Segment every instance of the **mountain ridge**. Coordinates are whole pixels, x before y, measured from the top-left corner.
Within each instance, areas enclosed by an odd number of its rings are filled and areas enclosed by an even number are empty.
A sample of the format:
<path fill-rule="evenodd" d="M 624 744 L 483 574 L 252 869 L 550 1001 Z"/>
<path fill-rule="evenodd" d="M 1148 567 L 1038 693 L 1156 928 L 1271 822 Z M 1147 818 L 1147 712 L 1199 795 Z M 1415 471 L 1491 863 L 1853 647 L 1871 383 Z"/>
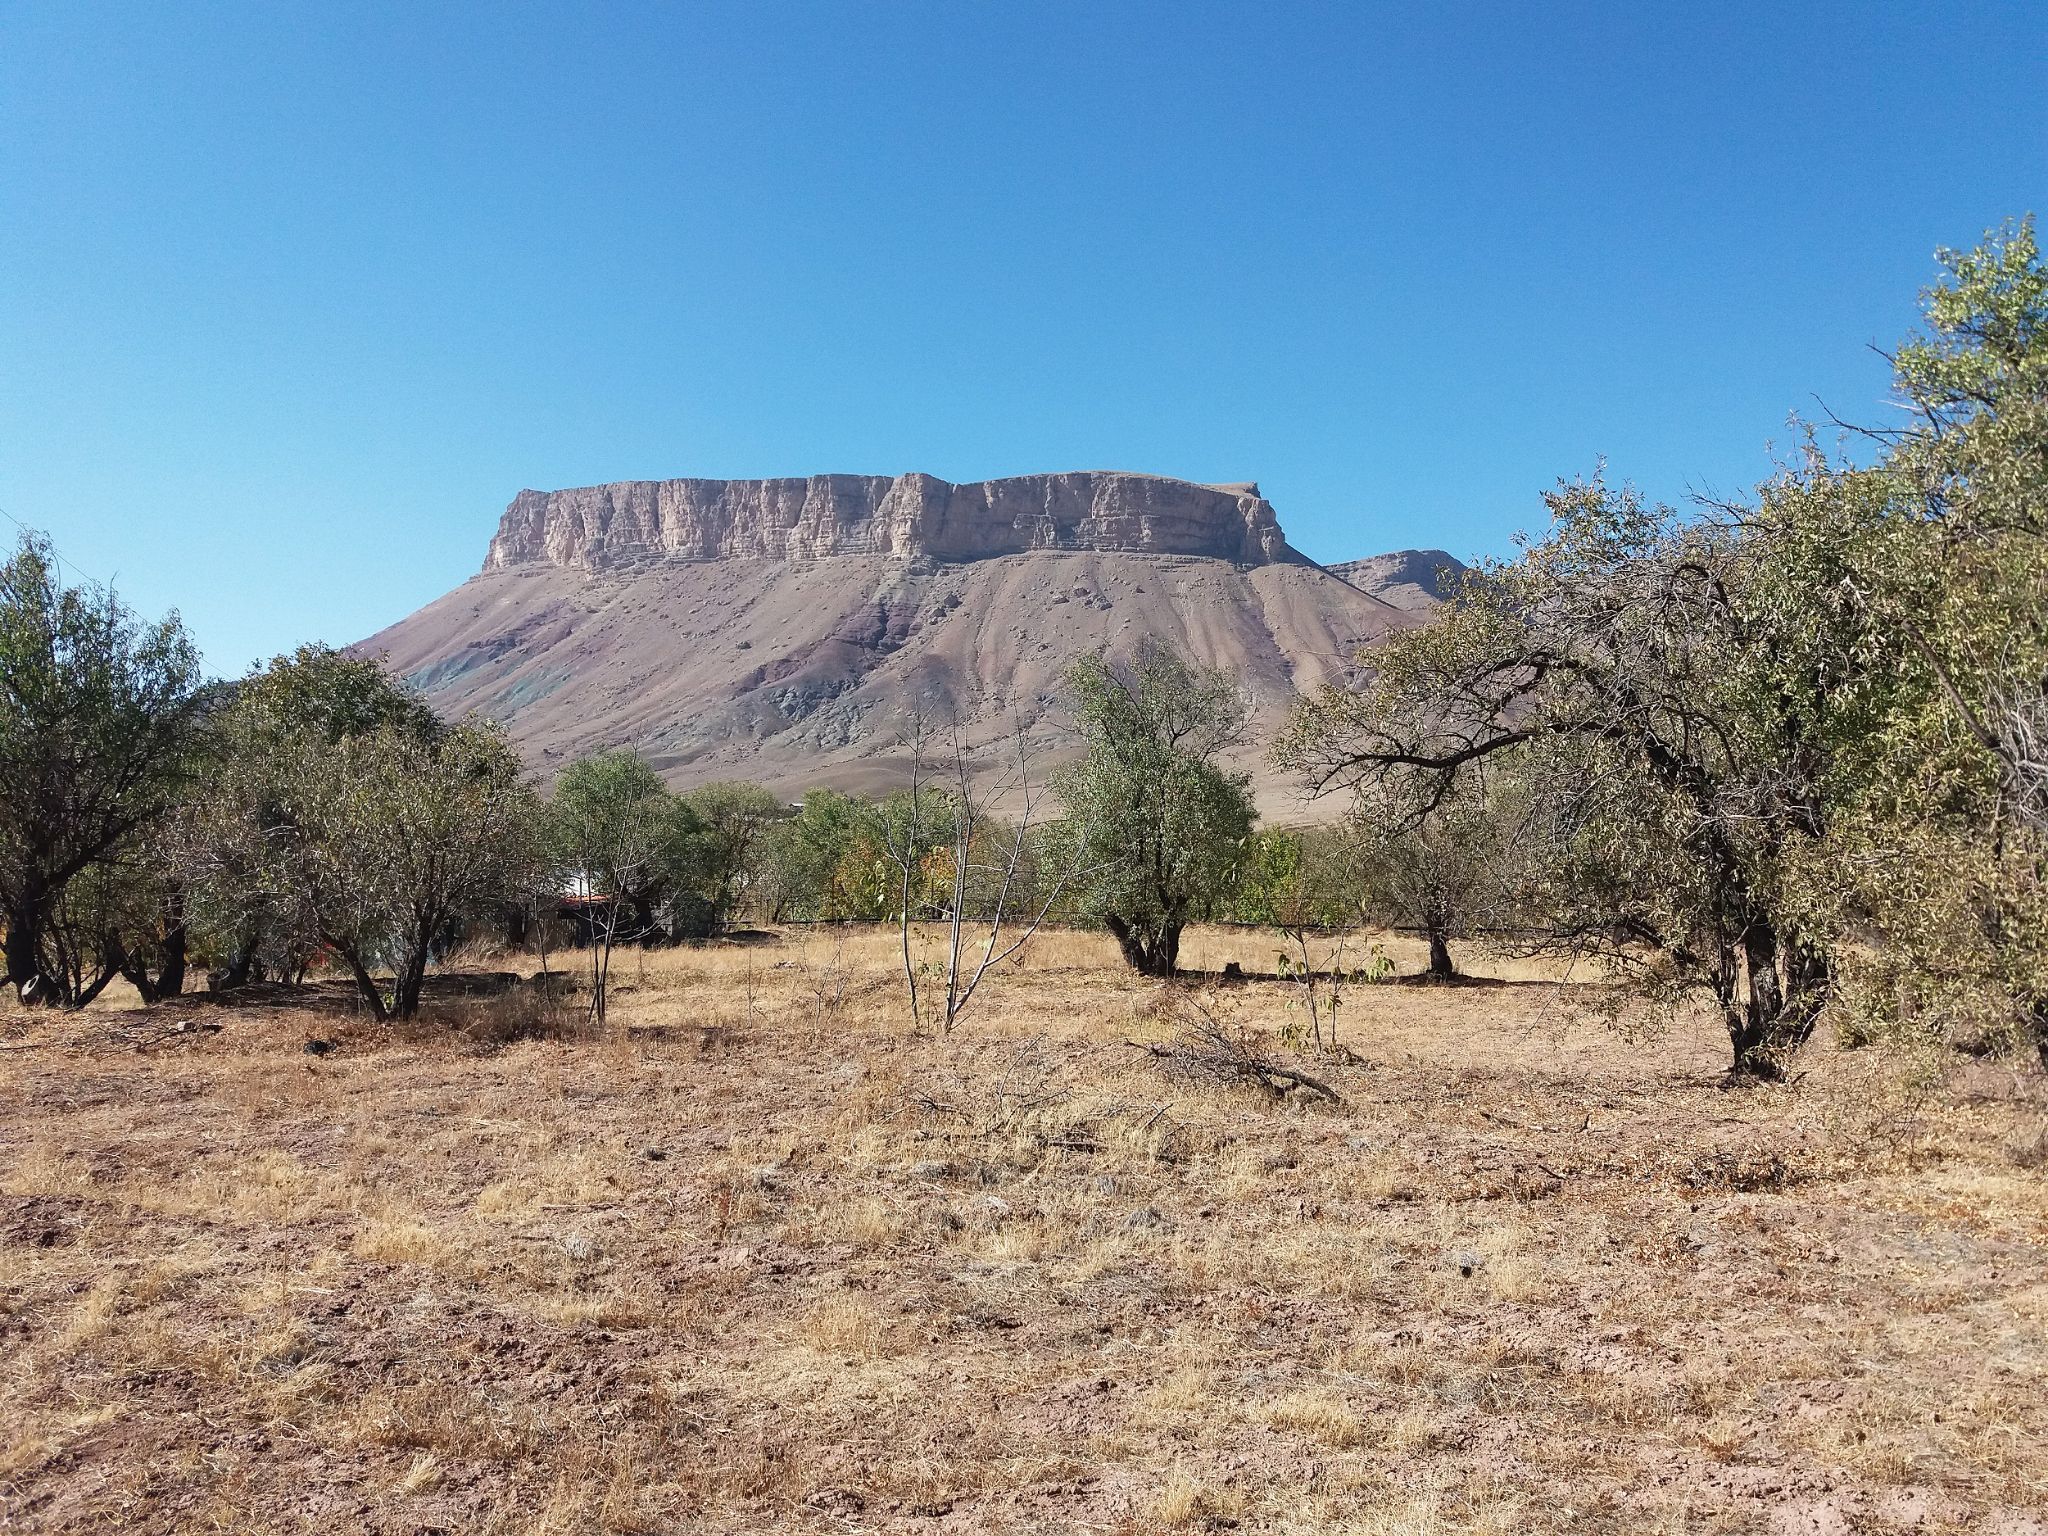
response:
<path fill-rule="evenodd" d="M 649 558 L 711 559 L 735 556 L 794 559 L 865 553 L 956 562 L 1040 550 L 1074 549 L 1210 556 L 1248 565 L 1305 559 L 1287 545 L 1273 510 L 1253 482 L 1213 485 L 1121 471 L 1083 471 L 1009 477 L 956 484 L 918 471 L 892 476 L 830 475 L 743 480 L 693 479 L 623 481 L 552 491 L 522 490 L 508 506 L 486 555 L 486 572 L 534 563 L 595 568 Z"/>
<path fill-rule="evenodd" d="M 1252 700 L 1255 742 L 1234 754 L 1270 815 L 1291 809 L 1292 793 L 1259 753 L 1298 693 L 1358 676 L 1358 652 L 1429 607 L 1416 575 L 1450 559 L 1439 551 L 1406 551 L 1326 569 L 1292 548 L 1255 483 L 1211 487 L 1162 477 L 1097 471 L 949 485 L 926 476 L 817 477 L 753 481 L 630 481 L 557 492 L 522 492 L 505 511 L 483 571 L 355 649 L 381 655 L 445 714 L 478 712 L 501 721 L 531 764 L 545 775 L 585 753 L 621 745 L 641 752 L 677 787 L 725 777 L 751 778 L 791 795 L 817 785 L 874 793 L 899 783 L 908 767 L 897 738 L 907 708 L 923 704 L 960 719 L 969 746 L 991 748 L 1018 729 L 1053 758 L 1070 748 L 1058 699 L 1064 670 L 1081 653 L 1126 654 L 1146 636 L 1240 680 Z"/>

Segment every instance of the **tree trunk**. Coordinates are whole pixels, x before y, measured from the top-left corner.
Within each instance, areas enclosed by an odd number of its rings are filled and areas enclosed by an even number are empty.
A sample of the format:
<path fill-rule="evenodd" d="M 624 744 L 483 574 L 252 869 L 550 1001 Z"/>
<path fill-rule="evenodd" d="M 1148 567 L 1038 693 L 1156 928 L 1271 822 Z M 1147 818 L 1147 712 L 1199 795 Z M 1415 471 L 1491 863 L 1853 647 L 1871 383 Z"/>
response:
<path fill-rule="evenodd" d="M 99 973 L 91 982 L 82 986 L 68 1006 L 74 1009 L 83 1009 L 98 997 L 117 975 L 124 974 L 126 967 L 126 957 L 117 940 L 110 939 L 102 958 Z M 137 985 L 138 994 L 145 1005 L 157 1002 L 157 996 L 144 973 Z"/>
<path fill-rule="evenodd" d="M 1105 916 L 1105 925 L 1117 941 L 1123 958 L 1128 966 L 1142 974 L 1147 971 L 1147 958 L 1142 940 L 1136 932 L 1118 916 L 1110 914 Z"/>
<path fill-rule="evenodd" d="M 1173 978 L 1178 972 L 1178 953 L 1184 926 L 1176 920 L 1166 924 L 1160 931 L 1154 949 L 1155 970 L 1151 973 L 1166 978 Z"/>
<path fill-rule="evenodd" d="M 1773 1081 L 1783 1076 L 1782 1053 L 1788 1047 L 1797 1045 L 1811 1029 L 1810 1019 L 1803 1030 L 1786 1031 L 1787 1001 L 1779 968 L 1779 947 L 1775 930 L 1767 920 L 1753 920 L 1743 931 L 1740 946 L 1747 995 L 1727 1009 L 1732 1047 L 1731 1074 Z"/>
<path fill-rule="evenodd" d="M 63 989 L 43 971 L 40 937 L 43 914 L 40 910 L 39 892 L 32 886 L 27 892 L 21 909 L 10 913 L 4 947 L 7 983 L 16 987 L 19 1001 L 26 1006 L 52 1005 L 59 1001 Z"/>
<path fill-rule="evenodd" d="M 1156 932 L 1149 933 L 1133 926 L 1114 914 L 1105 915 L 1105 925 L 1116 939 L 1125 962 L 1139 974 L 1169 979 L 1177 974 L 1178 950 L 1184 924 L 1171 921 L 1162 924 Z"/>
<path fill-rule="evenodd" d="M 1779 1072 L 1766 1047 L 1765 1033 L 1752 1003 L 1745 1003 L 1729 1011 L 1728 1022 L 1732 1051 L 1731 1074 L 1738 1077 L 1752 1077 L 1762 1080 L 1773 1080 L 1779 1076 Z"/>
<path fill-rule="evenodd" d="M 655 927 L 651 899 L 647 893 L 639 892 L 630 897 L 630 926 L 626 935 L 628 940 L 639 944 L 644 948 Z"/>
<path fill-rule="evenodd" d="M 121 973 L 135 989 L 141 1002 L 146 1006 L 155 1004 L 160 998 L 159 988 L 149 974 L 146 955 L 126 948 L 116 934 L 109 933 L 104 940 L 102 969 L 104 973 L 111 970 Z"/>
<path fill-rule="evenodd" d="M 182 994 L 188 966 L 188 933 L 181 891 L 174 886 L 167 892 L 164 907 L 161 946 L 161 963 L 156 981 L 156 991 L 160 998 L 178 997 Z"/>
<path fill-rule="evenodd" d="M 246 986 L 251 979 L 259 941 L 255 935 L 248 935 L 243 937 L 231 954 L 221 980 L 221 989 L 226 990 Z"/>
<path fill-rule="evenodd" d="M 405 957 L 395 977 L 392 1016 L 400 1020 L 409 1020 L 417 1014 L 429 953 L 429 945 L 421 940 Z"/>
<path fill-rule="evenodd" d="M 380 1024 L 390 1021 L 391 1013 L 380 989 L 352 946 L 342 947 L 329 938 L 328 942 L 347 963 L 361 993 L 370 1009 L 373 1019 Z"/>
<path fill-rule="evenodd" d="M 1785 1016 L 1781 1033 L 1786 1047 L 1796 1049 L 1810 1038 L 1832 993 L 1832 968 L 1823 950 L 1796 943 L 1787 946 L 1784 958 L 1785 994 Z"/>
<path fill-rule="evenodd" d="M 1781 945 L 1773 924 L 1759 920 L 1747 927 L 1740 942 L 1747 996 L 1726 1006 L 1733 1054 L 1732 1073 L 1771 1081 L 1783 1077 L 1786 1057 L 1809 1040 L 1832 991 L 1832 971 L 1826 956 L 1821 950 L 1795 942 Z"/>

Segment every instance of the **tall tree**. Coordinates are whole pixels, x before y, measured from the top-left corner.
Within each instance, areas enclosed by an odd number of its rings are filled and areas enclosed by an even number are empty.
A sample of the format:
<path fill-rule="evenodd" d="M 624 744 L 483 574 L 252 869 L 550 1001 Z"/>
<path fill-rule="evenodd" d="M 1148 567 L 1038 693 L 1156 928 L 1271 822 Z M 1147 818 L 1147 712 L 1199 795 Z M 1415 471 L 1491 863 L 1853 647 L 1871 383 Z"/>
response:
<path fill-rule="evenodd" d="M 1831 987 L 1823 934 L 1789 893 L 1826 829 L 1827 738 L 1813 729 L 1812 681 L 1788 677 L 1777 664 L 1777 635 L 1753 593 L 1768 552 L 1725 519 L 1687 519 L 1598 480 L 1566 483 L 1548 497 L 1553 527 L 1518 559 L 1468 574 L 1452 604 L 1425 626 L 1393 637 L 1374 652 L 1375 677 L 1361 690 L 1327 689 L 1298 708 L 1278 752 L 1318 789 L 1348 788 L 1367 802 L 1403 804 L 1418 827 L 1512 756 L 1536 800 L 1530 824 L 1547 833 L 1549 941 L 1629 964 L 1654 951 L 1660 964 L 1644 973 L 1658 990 L 1705 988 L 1723 1013 L 1736 1073 L 1774 1076 L 1812 1029 Z"/>
<path fill-rule="evenodd" d="M 1078 886 L 1085 912 L 1101 921 L 1116 939 L 1128 964 L 1145 975 L 1171 976 L 1176 973 L 1181 937 L 1187 925 L 1210 915 L 1229 899 L 1255 819 L 1247 777 L 1224 772 L 1213 758 L 1241 738 L 1248 714 L 1245 698 L 1229 676 L 1190 665 L 1156 642 L 1146 641 L 1128 662 L 1086 657 L 1069 670 L 1066 681 L 1084 746 L 1083 758 L 1053 779 L 1078 841 L 1070 867 L 1083 871 Z"/>
<path fill-rule="evenodd" d="M 2032 1050 L 2048 1065 L 2048 279 L 2031 220 L 1993 231 L 1971 252 L 1940 252 L 1946 275 L 1924 297 L 1925 328 L 1896 354 L 1897 393 L 1910 412 L 1906 427 L 1863 432 L 1881 448 L 1871 467 L 1832 465 L 1813 450 L 1769 487 L 1747 525 L 1782 553 L 1773 604 L 1785 617 L 1782 668 L 1824 686 L 1836 750 L 1831 838 L 1809 881 L 1809 902 L 1842 932 L 1854 1007 L 1872 1024 L 1956 1029 Z"/>
<path fill-rule="evenodd" d="M 80 992 L 52 951 L 50 925 L 71 881 L 120 854 L 167 813 L 185 784 L 200 692 L 198 658 L 176 615 L 145 625 L 106 588 L 63 586 L 49 542 L 24 533 L 12 558 L 0 567 L 0 919 L 4 919 L 6 978 L 25 1004 L 76 1001 Z"/>
<path fill-rule="evenodd" d="M 334 787 L 326 781 L 343 742 L 386 727 L 427 737 L 440 731 L 440 723 L 423 702 L 396 685 L 376 662 L 310 644 L 274 660 L 235 683 L 209 734 L 205 773 L 175 827 L 178 866 L 190 883 L 190 898 L 226 951 L 226 982 L 235 986 L 266 969 L 285 975 L 299 974 L 324 944 L 319 904 L 331 885 L 316 859 L 306 807 Z"/>
<path fill-rule="evenodd" d="M 720 780 L 689 791 L 681 797 L 698 824 L 696 860 L 701 897 L 708 903 L 713 926 L 721 928 L 730 921 L 760 870 L 768 849 L 768 830 L 787 810 L 773 794 L 756 784 Z"/>
<path fill-rule="evenodd" d="M 307 862 L 320 867 L 325 899 L 315 906 L 324 940 L 346 961 L 375 1017 L 411 1018 L 418 1010 L 425 974 L 436 945 L 456 938 L 463 920 L 482 917 L 527 888 L 538 861 L 538 803 L 502 730 L 493 723 L 465 721 L 428 734 L 387 724 L 339 742 L 322 787 L 304 798 L 298 828 Z M 371 971 L 387 967 L 394 977 L 388 1005 Z"/>
<path fill-rule="evenodd" d="M 860 799 L 829 789 L 817 788 L 805 792 L 796 814 L 770 827 L 763 857 L 765 883 L 771 888 L 769 917 L 829 921 L 881 915 L 869 893 L 876 882 L 871 868 L 864 874 L 855 868 L 862 846 L 875 843 L 878 821 L 873 807 Z M 872 867 L 876 856 L 871 852 L 864 862 Z"/>

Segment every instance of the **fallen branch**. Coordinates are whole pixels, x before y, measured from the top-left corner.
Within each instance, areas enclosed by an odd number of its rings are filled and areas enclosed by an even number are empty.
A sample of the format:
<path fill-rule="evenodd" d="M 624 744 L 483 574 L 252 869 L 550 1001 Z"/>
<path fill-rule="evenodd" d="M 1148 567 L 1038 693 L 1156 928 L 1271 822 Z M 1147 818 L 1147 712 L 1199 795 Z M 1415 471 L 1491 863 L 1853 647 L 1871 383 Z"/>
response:
<path fill-rule="evenodd" d="M 1344 1104 L 1343 1096 L 1327 1082 L 1270 1057 L 1245 1029 L 1230 1030 L 1193 1000 L 1183 1000 L 1174 1036 L 1166 1042 L 1125 1041 L 1127 1045 L 1142 1050 L 1179 1074 L 1214 1081 L 1251 1083 L 1277 1100 L 1298 1089 L 1336 1105 Z"/>

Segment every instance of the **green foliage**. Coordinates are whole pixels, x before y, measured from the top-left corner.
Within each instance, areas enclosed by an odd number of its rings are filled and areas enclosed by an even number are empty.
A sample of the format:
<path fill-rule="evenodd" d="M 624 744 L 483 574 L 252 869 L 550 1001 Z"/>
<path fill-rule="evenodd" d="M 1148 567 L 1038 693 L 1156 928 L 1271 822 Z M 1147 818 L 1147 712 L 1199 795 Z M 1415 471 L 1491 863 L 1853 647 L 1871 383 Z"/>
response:
<path fill-rule="evenodd" d="M 1518 788 L 1517 850 L 1535 862 L 1516 903 L 1534 943 L 1631 966 L 1655 995 L 1705 989 L 1723 1013 L 1737 1071 L 1771 1074 L 1811 1029 L 1829 991 L 1821 934 L 1788 895 L 1824 830 L 1829 742 L 1813 729 L 1811 690 L 1777 668 L 1783 637 L 1753 593 L 1769 557 L 1734 518 L 1687 519 L 1598 480 L 1565 484 L 1549 496 L 1552 529 L 1517 559 L 1468 574 L 1457 602 L 1430 624 L 1383 646 L 1374 684 L 1358 693 L 1327 692 L 1298 711 L 1282 751 L 1325 784 L 1352 787 L 1369 821 L 1407 835 L 1426 864 L 1477 840 L 1469 875 L 1487 879 L 1486 798 L 1503 772 Z M 1456 834 L 1431 845 L 1431 822 Z M 1434 902 L 1426 880 L 1410 896 Z"/>
<path fill-rule="evenodd" d="M 320 866 L 322 936 L 362 976 L 371 965 L 390 969 L 394 976 L 391 1011 L 401 1019 L 414 1014 L 433 945 L 456 937 L 461 921 L 482 915 L 525 890 L 538 863 L 539 807 L 516 756 L 496 724 L 468 721 L 428 733 L 389 723 L 336 741 L 327 760 L 326 787 L 303 797 L 298 831 L 306 854 Z"/>
<path fill-rule="evenodd" d="M 549 808 L 550 844 L 560 871 L 577 894 L 607 905 L 609 936 L 641 937 L 655 926 L 657 906 L 679 894 L 695 894 L 702 823 L 690 806 L 669 791 L 646 761 L 628 750 L 613 750 L 571 763 L 558 778 Z"/>
<path fill-rule="evenodd" d="M 71 881 L 102 864 L 141 857 L 141 838 L 168 813 L 189 777 L 200 694 L 197 656 L 176 615 L 146 626 L 107 589 L 63 587 L 48 541 L 26 533 L 0 572 L 0 921 L 6 929 L 6 979 L 25 1001 L 78 1001 L 73 970 L 53 951 L 50 925 Z"/>
<path fill-rule="evenodd" d="M 1688 519 L 1596 480 L 1560 486 L 1548 535 L 1517 558 L 1472 574 L 1450 610 L 1376 652 L 1377 677 L 1360 691 L 1330 690 L 1299 708 L 1279 752 L 1315 785 L 1422 809 L 1390 823 L 1425 825 L 1480 771 L 1506 764 L 1522 790 L 1531 864 L 1517 897 L 1537 943 L 1598 950 L 1665 995 L 1704 987 L 1726 1016 L 1738 1071 L 1774 1071 L 1830 1004 L 2025 1037 L 2048 1055 L 2048 377 L 2048 286 L 2030 224 L 1999 231 L 1974 253 L 1944 255 L 1950 277 L 1927 296 L 1928 333 L 1899 352 L 1899 389 L 1917 417 L 1908 429 L 1873 433 L 1883 451 L 1870 467 L 1834 463 L 1811 442 L 1746 505 L 1713 506 Z"/>
<path fill-rule="evenodd" d="M 697 892 L 703 824 L 693 809 L 668 790 L 648 762 L 629 750 L 604 752 L 569 765 L 558 778 L 546 815 L 554 886 L 577 898 L 578 927 L 589 957 L 590 1019 L 601 1026 L 607 1012 L 609 967 L 614 946 L 620 939 L 642 942 L 662 933 L 660 917 L 665 908 L 670 932 L 700 936 L 712 927 L 711 907 Z"/>
<path fill-rule="evenodd" d="M 208 774 L 187 815 L 183 861 L 207 910 L 237 948 L 265 953 L 281 969 L 302 968 L 315 947 L 329 949 L 347 965 L 375 1017 L 414 1013 L 433 946 L 530 885 L 542 860 L 538 806 L 513 752 L 497 726 L 471 722 L 447 726 L 371 662 L 312 646 L 274 661 L 245 682 L 219 722 Z M 393 974 L 388 998 L 374 975 L 381 968 Z"/>
<path fill-rule="evenodd" d="M 687 792 L 681 798 L 698 823 L 693 855 L 695 888 L 718 926 L 727 924 L 762 873 L 769 846 L 768 830 L 787 813 L 785 805 L 760 785 L 721 780 Z"/>
<path fill-rule="evenodd" d="M 1067 680 L 1085 747 L 1082 759 L 1053 780 L 1068 816 L 1071 867 L 1085 871 L 1077 886 L 1083 911 L 1109 928 L 1131 966 L 1145 974 L 1173 975 L 1184 926 L 1228 907 L 1255 818 L 1246 777 L 1223 772 L 1211 759 L 1241 734 L 1245 719 L 1244 699 L 1226 675 L 1195 668 L 1150 642 L 1127 665 L 1088 657 L 1071 668 Z"/>
<path fill-rule="evenodd" d="M 1337 827 L 1312 826 L 1300 828 L 1260 830 L 1249 839 L 1233 898 L 1231 912 L 1236 921 L 1261 924 L 1286 931 L 1340 928 L 1362 920 L 1368 893 L 1368 873 L 1354 840 Z"/>
<path fill-rule="evenodd" d="M 1811 906 L 1857 944 L 1843 944 L 1854 1029 L 1958 1033 L 2032 1049 L 2048 1062 L 2048 280 L 2031 221 L 1994 232 L 1974 252 L 1942 254 L 1948 276 L 1926 295 L 1927 331 L 1898 352 L 1898 390 L 1918 418 L 1868 471 L 1815 464 L 1767 489 L 1760 520 L 1787 554 L 1782 603 L 1822 611 L 1827 621 L 1786 664 L 1827 678 L 1832 730 L 1840 744 L 1831 834 L 1809 882 Z"/>
<path fill-rule="evenodd" d="M 771 908 L 798 901 L 792 884 L 816 877 L 800 860 L 823 855 L 792 847 L 780 827 L 785 807 L 768 791 L 747 783 L 719 782 L 680 795 L 669 792 L 649 763 L 623 748 L 572 763 L 557 780 L 550 811 L 554 852 L 564 880 L 592 901 L 585 914 L 601 927 L 603 940 L 705 936 L 729 922 L 742 902 L 761 894 Z M 829 808 L 822 801 L 809 831 L 816 833 Z"/>
<path fill-rule="evenodd" d="M 768 828 L 760 877 L 767 917 L 780 920 L 829 921 L 883 916 L 886 908 L 878 872 L 871 867 L 880 857 L 870 806 L 855 798 L 830 789 L 813 789 L 805 794 L 796 813 Z"/>
<path fill-rule="evenodd" d="M 1510 763 L 1493 763 L 1491 773 L 1468 772 L 1460 783 L 1430 787 L 1426 798 L 1411 798 L 1421 786 L 1413 779 L 1394 775 L 1360 788 L 1348 826 L 1349 854 L 1361 877 L 1360 904 L 1373 920 L 1386 926 L 1419 929 L 1429 946 L 1429 973 L 1440 978 L 1457 974 L 1449 944 L 1505 923 L 1515 914 L 1524 878 L 1526 804 L 1509 771 Z"/>
<path fill-rule="evenodd" d="M 875 830 L 885 857 L 887 914 L 913 921 L 936 920 L 946 916 L 951 902 L 955 870 L 955 841 L 962 824 L 961 808 L 953 796 L 940 787 L 922 784 L 892 792 L 874 806 Z"/>

